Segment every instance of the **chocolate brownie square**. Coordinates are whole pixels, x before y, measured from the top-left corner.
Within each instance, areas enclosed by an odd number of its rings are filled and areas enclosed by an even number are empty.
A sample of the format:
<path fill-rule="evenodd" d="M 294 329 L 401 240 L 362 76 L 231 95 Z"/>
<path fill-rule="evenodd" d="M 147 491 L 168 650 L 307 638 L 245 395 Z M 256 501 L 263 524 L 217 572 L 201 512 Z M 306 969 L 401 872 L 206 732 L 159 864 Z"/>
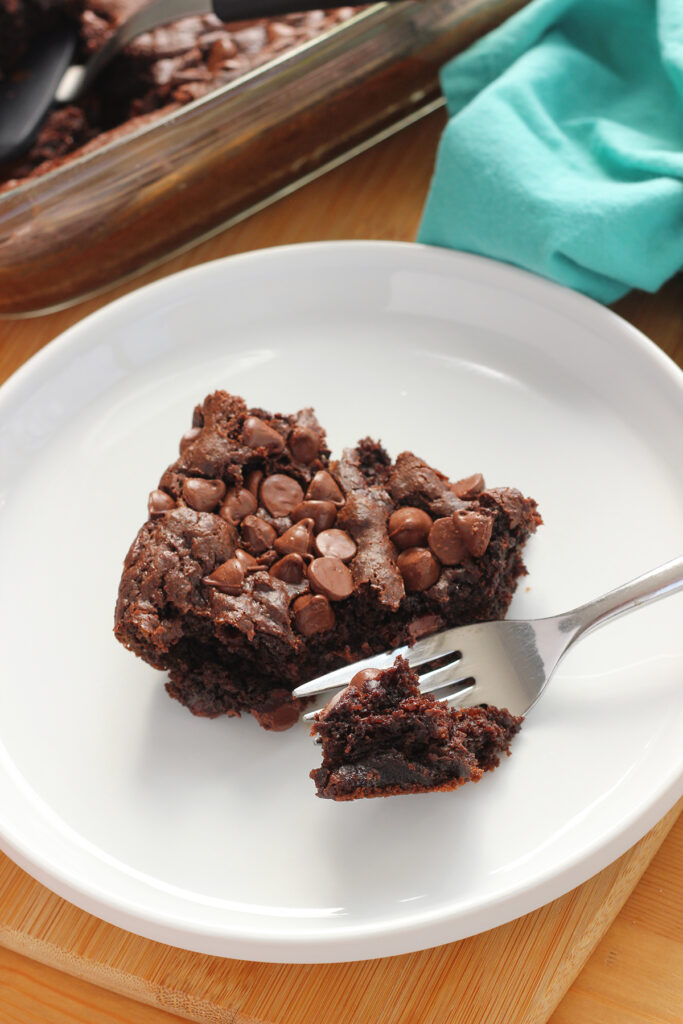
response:
<path fill-rule="evenodd" d="M 296 685 L 336 668 L 448 627 L 504 617 L 519 577 L 526 572 L 522 559 L 523 546 L 541 521 L 535 501 L 512 488 L 486 488 L 480 473 L 452 483 L 409 451 L 392 460 L 379 443 L 366 438 L 331 461 L 325 433 L 310 408 L 290 416 L 247 407 L 243 399 L 219 390 L 195 409 L 192 427 L 180 441 L 180 457 L 167 469 L 149 499 L 149 514 L 125 560 L 116 609 L 115 635 L 127 648 L 170 676 L 167 691 L 197 715 L 236 715 L 248 710 L 266 728 L 285 729 L 297 719 L 301 704 L 291 696 Z"/>

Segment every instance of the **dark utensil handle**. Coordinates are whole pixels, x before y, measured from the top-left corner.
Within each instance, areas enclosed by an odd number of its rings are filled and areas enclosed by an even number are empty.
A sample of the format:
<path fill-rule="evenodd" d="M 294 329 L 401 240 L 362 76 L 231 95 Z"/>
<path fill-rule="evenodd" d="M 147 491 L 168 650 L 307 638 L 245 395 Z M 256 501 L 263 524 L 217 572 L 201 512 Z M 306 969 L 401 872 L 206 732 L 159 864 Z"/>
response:
<path fill-rule="evenodd" d="M 73 58 L 77 41 L 77 31 L 75 25 L 65 25 L 54 29 L 34 42 L 18 73 L 0 82 L 0 163 L 18 157 L 30 147 L 53 103 L 57 85 Z"/>
<path fill-rule="evenodd" d="M 230 22 L 265 17 L 270 17 L 315 10 L 326 9 L 325 4 L 318 0 L 212 0 L 214 12 L 218 18 L 225 22 Z M 352 0 L 348 3 L 340 3 L 339 6 L 368 6 L 368 0 Z"/>

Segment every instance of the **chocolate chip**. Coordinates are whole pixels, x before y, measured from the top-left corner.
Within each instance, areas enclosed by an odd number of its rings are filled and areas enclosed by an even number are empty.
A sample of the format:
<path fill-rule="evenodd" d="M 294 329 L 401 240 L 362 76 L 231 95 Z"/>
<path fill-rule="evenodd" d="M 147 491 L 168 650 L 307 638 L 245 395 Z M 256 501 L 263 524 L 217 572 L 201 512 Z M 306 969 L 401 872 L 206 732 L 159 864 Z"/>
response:
<path fill-rule="evenodd" d="M 313 551 L 313 531 L 314 523 L 312 519 L 303 519 L 288 529 L 274 541 L 275 550 L 282 555 L 297 553 L 301 555 L 310 555 Z"/>
<path fill-rule="evenodd" d="M 276 473 L 266 478 L 261 485 L 260 492 L 260 502 L 275 517 L 287 516 L 303 500 L 303 489 L 297 481 L 287 475 Z"/>
<path fill-rule="evenodd" d="M 255 416 L 250 416 L 245 419 L 242 432 L 242 439 L 245 445 L 253 449 L 264 448 L 267 454 L 278 454 L 284 450 L 285 443 L 283 437 L 273 428 L 261 419 Z"/>
<path fill-rule="evenodd" d="M 293 457 L 298 462 L 305 464 L 311 463 L 319 454 L 321 442 L 320 435 L 315 431 L 308 427 L 295 427 L 289 435 L 288 444 Z"/>
<path fill-rule="evenodd" d="M 261 482 L 264 477 L 264 472 L 259 469 L 250 471 L 245 480 L 245 487 L 256 497 L 258 497 L 258 493 Z"/>
<path fill-rule="evenodd" d="M 267 25 L 267 30 L 268 36 L 271 41 L 276 41 L 282 39 L 288 40 L 297 34 L 294 26 L 284 22 L 276 22 L 270 21 Z"/>
<path fill-rule="evenodd" d="M 350 571 L 339 558 L 331 557 L 322 557 L 313 560 L 308 568 L 308 577 L 312 590 L 325 596 L 332 601 L 339 601 L 349 596 L 353 591 L 353 579 Z"/>
<path fill-rule="evenodd" d="M 399 550 L 425 545 L 432 526 L 432 520 L 428 513 L 421 509 L 409 506 L 404 506 L 393 512 L 389 519 L 388 528 L 390 539 Z"/>
<path fill-rule="evenodd" d="M 150 493 L 148 501 L 148 512 L 151 517 L 159 516 L 168 511 L 176 507 L 176 502 L 171 496 L 164 491 L 159 489 L 155 489 Z"/>
<path fill-rule="evenodd" d="M 201 427 L 193 427 L 182 435 L 179 445 L 179 449 L 181 454 L 186 450 L 186 448 L 196 440 L 202 432 Z"/>
<path fill-rule="evenodd" d="M 335 557 L 344 562 L 348 561 L 356 555 L 357 545 L 351 536 L 345 531 L 337 529 L 323 530 L 316 536 L 315 547 L 319 555 Z"/>
<path fill-rule="evenodd" d="M 336 520 L 337 510 L 335 505 L 331 501 L 305 500 L 296 506 L 291 513 L 292 519 L 296 522 L 304 518 L 309 518 L 313 520 L 316 533 L 331 528 Z"/>
<path fill-rule="evenodd" d="M 313 477 L 306 493 L 306 499 L 329 501 L 338 506 L 343 505 L 345 500 L 342 491 L 330 473 L 324 470 L 320 470 Z"/>
<path fill-rule="evenodd" d="M 255 54 L 262 50 L 266 42 L 266 30 L 265 25 L 257 23 L 245 27 L 233 32 L 232 37 L 241 50 L 249 54 Z"/>
<path fill-rule="evenodd" d="M 249 553 L 241 549 L 236 549 L 233 556 L 239 561 L 246 573 L 259 570 L 261 567 L 258 561 Z"/>
<path fill-rule="evenodd" d="M 426 548 L 415 547 L 401 552 L 397 559 L 397 564 L 404 581 L 405 586 L 408 591 L 424 591 L 436 583 L 440 573 L 440 566 L 433 554 Z"/>
<path fill-rule="evenodd" d="M 298 584 L 302 582 L 306 574 L 306 568 L 304 560 L 300 554 L 294 553 L 290 553 L 272 565 L 269 571 L 271 575 L 285 582 L 293 584 Z"/>
<path fill-rule="evenodd" d="M 350 681 L 349 685 L 361 689 L 366 688 L 368 683 L 372 683 L 380 674 L 380 670 L 375 668 L 366 668 L 356 673 Z"/>
<path fill-rule="evenodd" d="M 465 500 L 474 498 L 485 489 L 485 483 L 482 474 L 477 473 L 460 480 L 452 484 L 451 488 L 458 498 Z"/>
<path fill-rule="evenodd" d="M 257 501 L 253 494 L 245 488 L 231 487 L 228 491 L 225 499 L 219 510 L 219 515 L 226 520 L 235 524 L 239 523 L 248 515 L 255 513 L 257 508 Z"/>
<path fill-rule="evenodd" d="M 322 595 L 313 595 L 307 594 L 296 599 L 293 604 L 294 621 L 297 629 L 305 636 L 309 636 L 332 629 L 335 624 L 335 616 L 332 608 L 327 598 Z"/>
<path fill-rule="evenodd" d="M 237 48 L 227 33 L 225 35 L 215 40 L 211 46 L 207 60 L 207 67 L 212 74 L 215 74 L 225 61 L 233 57 L 237 52 Z"/>
<path fill-rule="evenodd" d="M 344 697 L 348 696 L 350 690 L 371 690 L 376 689 L 377 685 L 374 681 L 381 673 L 379 669 L 366 668 L 356 673 L 344 689 L 337 692 L 318 714 L 318 720 L 326 716 Z"/>
<path fill-rule="evenodd" d="M 183 484 L 183 496 L 188 505 L 197 511 L 208 512 L 213 511 L 225 496 L 226 492 L 226 484 L 221 480 L 187 477 Z"/>
<path fill-rule="evenodd" d="M 465 544 L 452 517 L 445 517 L 436 520 L 431 529 L 428 538 L 429 546 L 442 564 L 450 566 L 460 564 L 466 552 Z"/>
<path fill-rule="evenodd" d="M 208 576 L 204 578 L 203 582 L 207 585 L 215 588 L 225 593 L 236 595 L 240 593 L 243 586 L 245 575 L 245 571 L 240 560 L 236 557 L 232 557 L 224 563 L 220 565 Z"/>
<path fill-rule="evenodd" d="M 464 509 L 455 511 L 453 518 L 460 535 L 469 553 L 474 557 L 481 557 L 486 551 L 492 536 L 493 517 L 485 512 L 472 509 Z"/>
<path fill-rule="evenodd" d="M 269 523 L 257 516 L 253 515 L 247 515 L 241 524 L 242 537 L 253 553 L 258 555 L 266 551 L 273 546 L 273 543 L 277 535 L 275 528 Z"/>

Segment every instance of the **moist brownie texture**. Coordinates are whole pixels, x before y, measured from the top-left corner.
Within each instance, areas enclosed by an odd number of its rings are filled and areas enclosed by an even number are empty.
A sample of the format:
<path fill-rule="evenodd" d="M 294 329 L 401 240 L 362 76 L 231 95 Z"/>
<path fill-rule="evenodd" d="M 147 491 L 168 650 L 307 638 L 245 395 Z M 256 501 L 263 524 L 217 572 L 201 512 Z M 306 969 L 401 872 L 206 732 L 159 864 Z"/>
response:
<path fill-rule="evenodd" d="M 518 578 L 525 573 L 522 546 L 541 521 L 535 501 L 510 488 L 486 488 L 480 473 L 453 482 L 408 451 L 391 460 L 379 443 L 366 438 L 331 462 L 325 433 L 310 408 L 289 416 L 246 407 L 243 399 L 219 390 L 195 409 L 191 428 L 180 441 L 180 457 L 166 471 L 149 498 L 149 515 L 126 557 L 116 610 L 115 634 L 123 644 L 152 665 L 169 673 L 168 692 L 200 716 L 233 715 L 249 710 L 266 728 L 285 729 L 297 719 L 301 705 L 290 696 L 296 685 L 332 669 L 454 625 L 504 617 Z"/>
<path fill-rule="evenodd" d="M 452 709 L 432 696 L 420 694 L 418 677 L 403 658 L 398 657 L 393 666 L 383 671 L 368 669 L 358 672 L 346 687 L 316 716 L 312 732 L 322 746 L 323 764 L 310 773 L 320 797 L 340 800 L 454 789 L 468 781 L 478 781 L 484 772 L 497 766 L 501 753 L 507 753 L 511 739 L 519 731 L 522 721 L 505 710 L 484 705 L 466 709 Z"/>
<path fill-rule="evenodd" d="M 51 169 L 60 160 L 104 133 L 108 133 L 127 122 L 133 125 L 146 122 L 153 114 L 186 104 L 239 77 L 263 63 L 349 19 L 356 11 L 349 7 L 326 12 L 321 10 L 242 22 L 228 26 L 212 15 L 189 17 L 145 33 L 132 42 L 77 103 L 52 111 L 28 154 L 0 168 L 0 182 L 10 182 Z M 59 17 L 78 22 L 80 41 L 79 59 L 84 59 L 99 49 L 121 22 L 145 4 L 145 0 L 0 0 L 0 79 L 20 72 L 21 59 L 34 38 L 55 25 Z"/>

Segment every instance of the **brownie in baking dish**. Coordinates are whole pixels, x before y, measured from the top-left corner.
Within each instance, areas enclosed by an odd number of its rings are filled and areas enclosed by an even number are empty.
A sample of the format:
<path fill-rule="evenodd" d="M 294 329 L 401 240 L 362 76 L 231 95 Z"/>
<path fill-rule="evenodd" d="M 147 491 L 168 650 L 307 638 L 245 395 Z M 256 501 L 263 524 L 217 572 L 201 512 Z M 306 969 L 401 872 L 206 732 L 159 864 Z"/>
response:
<path fill-rule="evenodd" d="M 366 438 L 331 461 L 325 433 L 310 408 L 290 416 L 247 407 L 243 399 L 218 390 L 195 409 L 191 428 L 180 441 L 180 457 L 168 468 L 149 498 L 149 514 L 125 559 L 115 616 L 115 635 L 130 650 L 169 675 L 168 692 L 196 714 L 210 716 L 250 711 L 265 728 L 285 729 L 297 719 L 301 704 L 290 696 L 295 686 L 329 670 L 451 626 L 504 617 L 519 577 L 526 572 L 522 558 L 523 545 L 541 521 L 536 502 L 512 488 L 486 488 L 480 473 L 452 482 L 409 451 L 392 460 L 379 443 Z"/>
<path fill-rule="evenodd" d="M 420 693 L 418 677 L 404 658 L 398 657 L 393 666 L 383 671 L 368 669 L 358 672 L 316 717 L 312 731 L 322 748 L 322 766 L 310 772 L 319 797 L 341 800 L 456 789 L 467 781 L 476 781 L 499 764 L 501 754 L 508 754 L 511 740 L 521 727 L 522 718 L 511 715 L 507 710 L 489 706 L 455 709 L 429 695 Z"/>
<path fill-rule="evenodd" d="M 0 168 L 0 185 L 46 171 L 85 145 L 99 145 L 123 131 L 145 124 L 155 116 L 191 102 L 253 70 L 260 65 L 344 22 L 357 13 L 353 8 L 343 7 L 329 11 L 320 10 L 258 19 L 227 25 L 211 14 L 184 18 L 141 35 L 127 46 L 84 96 L 73 104 L 52 110 L 28 154 Z M 145 0 L 0 0 L 0 77 L 11 76 L 34 37 L 56 25 L 58 17 L 78 23 L 80 47 L 77 59 L 84 59 L 99 49 L 121 22 L 145 4 Z"/>

